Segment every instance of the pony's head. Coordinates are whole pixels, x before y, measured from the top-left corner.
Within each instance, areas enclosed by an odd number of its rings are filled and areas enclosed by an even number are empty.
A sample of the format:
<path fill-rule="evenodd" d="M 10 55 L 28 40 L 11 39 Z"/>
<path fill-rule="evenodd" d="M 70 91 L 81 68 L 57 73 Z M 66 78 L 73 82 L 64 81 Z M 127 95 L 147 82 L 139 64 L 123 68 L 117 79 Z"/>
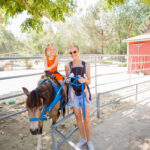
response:
<path fill-rule="evenodd" d="M 22 87 L 24 93 L 27 97 L 26 102 L 26 106 L 28 113 L 29 118 L 40 118 L 44 107 L 43 108 L 43 103 L 44 99 L 40 94 L 40 92 L 36 90 L 34 90 L 30 92 L 29 93 L 28 89 L 23 87 L 23 89 Z M 42 133 L 43 121 L 33 121 L 31 122 L 30 123 L 30 131 L 33 135 L 40 134 Z"/>

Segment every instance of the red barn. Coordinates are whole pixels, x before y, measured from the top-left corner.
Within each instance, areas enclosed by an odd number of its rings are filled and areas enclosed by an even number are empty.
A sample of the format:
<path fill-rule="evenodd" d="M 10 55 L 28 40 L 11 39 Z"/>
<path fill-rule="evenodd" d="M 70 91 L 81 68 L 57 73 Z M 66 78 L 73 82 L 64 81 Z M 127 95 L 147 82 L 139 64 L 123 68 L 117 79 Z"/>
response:
<path fill-rule="evenodd" d="M 129 73 L 137 73 L 141 72 L 145 74 L 150 74 L 150 33 L 146 33 L 148 34 L 144 34 L 134 37 L 124 40 L 124 42 L 127 42 L 127 47 L 128 63 L 128 69 Z"/>

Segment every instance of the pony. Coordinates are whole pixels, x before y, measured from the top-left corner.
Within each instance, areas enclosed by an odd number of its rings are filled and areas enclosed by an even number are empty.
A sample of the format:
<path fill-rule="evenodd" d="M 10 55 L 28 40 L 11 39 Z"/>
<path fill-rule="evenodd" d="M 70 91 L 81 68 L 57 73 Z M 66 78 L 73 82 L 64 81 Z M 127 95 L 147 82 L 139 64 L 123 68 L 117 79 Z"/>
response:
<path fill-rule="evenodd" d="M 54 99 L 57 93 L 55 91 L 54 87 L 51 82 L 47 81 L 46 81 L 40 85 L 35 89 L 30 92 L 29 92 L 27 88 L 24 87 L 22 88 L 25 95 L 27 96 L 26 101 L 26 110 L 27 108 L 29 118 L 40 118 L 42 114 L 44 107 L 48 107 Z M 64 118 L 65 114 L 65 106 L 63 109 L 63 104 L 67 103 L 67 94 L 63 89 L 62 92 L 59 94 L 64 94 L 64 96 L 62 100 L 59 100 L 52 110 L 48 113 L 46 111 L 46 115 L 52 118 L 52 124 L 55 124 L 58 119 L 60 115 L 60 111 L 64 114 L 63 115 Z M 30 124 L 30 131 L 32 135 L 41 134 L 42 134 L 43 122 L 43 120 L 39 120 L 37 121 L 31 121 Z M 54 84 L 58 86 L 59 83 L 55 79 L 51 79 Z M 67 84 L 65 83 L 64 85 L 67 90 Z M 60 106 L 61 106 L 61 110 L 60 110 Z"/>

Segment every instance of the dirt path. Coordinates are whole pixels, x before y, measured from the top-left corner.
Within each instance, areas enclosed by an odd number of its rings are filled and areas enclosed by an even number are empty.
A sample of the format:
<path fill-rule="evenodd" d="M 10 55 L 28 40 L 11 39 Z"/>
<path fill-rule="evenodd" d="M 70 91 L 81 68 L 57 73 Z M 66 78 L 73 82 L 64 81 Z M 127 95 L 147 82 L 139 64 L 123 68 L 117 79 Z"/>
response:
<path fill-rule="evenodd" d="M 103 121 L 99 123 L 97 122 L 95 126 L 93 124 L 92 129 L 92 140 L 94 144 L 95 148 L 95 150 L 150 150 L 150 106 L 146 105 L 137 105 L 136 107 L 134 106 L 129 109 L 130 106 L 125 107 L 124 109 L 116 112 L 106 118 L 103 118 Z M 71 139 L 75 142 L 77 142 L 80 136 L 78 131 Z M 66 147 L 62 146 L 61 149 L 62 150 L 70 149 L 70 147 Z M 83 146 L 85 147 L 82 147 L 82 150 L 87 150 L 87 146 Z"/>
<path fill-rule="evenodd" d="M 94 144 L 96 150 L 150 150 L 150 106 L 146 103 L 139 104 L 135 106 L 133 103 L 126 101 L 128 102 L 122 102 L 111 105 L 107 107 L 101 111 L 101 119 L 96 119 L 96 114 L 91 118 L 92 126 L 92 140 Z M 7 150 L 12 150 L 10 149 L 19 150 L 35 150 L 37 142 L 37 137 L 30 134 L 29 129 L 29 125 L 27 113 L 22 114 L 2 121 L 0 121 L 0 149 Z M 51 149 L 52 144 L 50 128 L 51 123 L 48 120 L 47 124 L 45 121 L 43 132 L 42 141 L 42 150 Z M 65 135 L 70 131 L 76 126 L 74 116 L 57 128 Z M 11 105 L 5 104 L 1 104 L 0 114 L 5 116 L 4 112 L 11 113 L 14 111 L 14 107 L 17 107 L 18 111 L 23 109 L 25 105 Z M 76 133 L 71 136 L 70 140 L 76 143 L 80 140 L 80 135 L 78 130 Z M 64 143 L 59 150 L 73 150 L 68 144 Z M 87 150 L 87 146 L 83 146 L 82 150 Z M 107 95 L 106 100 L 111 95 Z M 20 101 L 22 98 L 20 96 Z M 113 96 L 116 97 L 116 95 Z"/>
<path fill-rule="evenodd" d="M 95 146 L 95 150 L 150 150 L 150 106 L 146 105 L 137 105 L 136 108 L 130 109 L 126 109 L 126 108 L 122 111 L 114 113 L 116 114 L 111 115 L 109 119 L 104 120 L 104 122 L 100 124 L 97 124 L 93 129 L 92 135 L 93 139 L 93 142 Z"/>

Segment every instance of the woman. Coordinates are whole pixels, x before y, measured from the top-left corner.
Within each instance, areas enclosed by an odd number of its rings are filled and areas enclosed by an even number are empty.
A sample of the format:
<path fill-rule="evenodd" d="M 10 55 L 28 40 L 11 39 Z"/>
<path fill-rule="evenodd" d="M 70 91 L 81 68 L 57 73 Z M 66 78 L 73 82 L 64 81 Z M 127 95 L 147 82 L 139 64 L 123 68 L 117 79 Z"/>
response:
<path fill-rule="evenodd" d="M 82 138 L 76 145 L 79 148 L 86 144 L 87 143 L 89 150 L 94 150 L 94 147 L 91 141 L 91 131 L 90 114 L 90 106 L 92 105 L 91 101 L 89 102 L 88 103 L 85 99 L 85 108 L 86 116 L 84 119 L 83 112 L 83 108 L 82 91 L 81 94 L 82 95 L 74 94 L 74 98 L 73 102 L 69 102 L 71 101 L 70 94 L 71 88 L 69 88 L 69 92 L 68 97 L 69 99 L 68 106 L 73 108 L 73 109 L 76 119 L 77 124 Z M 73 60 L 68 64 L 65 65 L 66 78 L 67 77 L 71 74 L 72 68 L 77 68 L 76 70 L 78 71 L 78 68 L 82 67 L 86 68 L 85 69 L 85 72 L 87 76 L 87 78 L 81 77 L 80 78 L 78 81 L 87 85 L 89 85 L 91 81 L 90 74 L 90 66 L 88 63 L 81 61 L 79 55 L 80 55 L 80 51 L 78 46 L 76 45 L 74 45 L 70 48 L 69 53 L 70 55 Z M 86 98 L 87 97 L 83 98 L 86 99 Z M 84 121 L 84 122 L 82 121 L 83 119 Z"/>

